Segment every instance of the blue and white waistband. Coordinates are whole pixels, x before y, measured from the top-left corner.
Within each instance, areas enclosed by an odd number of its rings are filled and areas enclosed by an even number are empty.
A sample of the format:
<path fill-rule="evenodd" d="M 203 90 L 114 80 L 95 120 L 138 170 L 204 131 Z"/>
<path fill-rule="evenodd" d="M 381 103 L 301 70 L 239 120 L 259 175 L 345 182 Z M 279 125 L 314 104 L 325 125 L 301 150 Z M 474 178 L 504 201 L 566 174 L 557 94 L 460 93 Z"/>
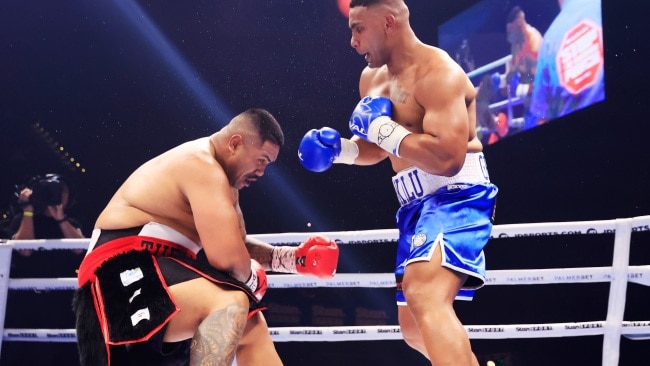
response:
<path fill-rule="evenodd" d="M 430 174 L 420 169 L 413 167 L 398 172 L 392 179 L 394 188 L 401 206 L 409 204 L 437 191 L 439 188 L 453 186 L 459 184 L 485 184 L 490 182 L 484 155 L 481 151 L 477 153 L 467 153 L 464 164 L 459 173 L 451 177 L 442 176 Z"/>

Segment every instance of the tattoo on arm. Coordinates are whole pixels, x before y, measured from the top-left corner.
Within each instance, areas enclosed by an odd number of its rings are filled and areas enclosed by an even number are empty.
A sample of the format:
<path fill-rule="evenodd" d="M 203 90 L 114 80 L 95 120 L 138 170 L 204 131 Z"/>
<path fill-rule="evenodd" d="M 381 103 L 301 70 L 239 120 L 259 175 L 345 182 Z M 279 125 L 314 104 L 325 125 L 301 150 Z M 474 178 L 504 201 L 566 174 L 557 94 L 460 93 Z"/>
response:
<path fill-rule="evenodd" d="M 266 269 L 270 269 L 272 259 L 273 247 L 269 245 L 261 245 L 247 240 L 246 245 L 247 249 L 249 253 L 250 257 L 258 262 Z"/>
<path fill-rule="evenodd" d="M 238 343 L 242 335 L 246 322 L 248 309 L 232 304 L 223 309 L 214 312 L 208 315 L 201 323 L 191 342 L 190 366 L 224 365 L 222 366 L 231 365 L 234 359 Z"/>
<path fill-rule="evenodd" d="M 275 272 L 288 273 L 296 273 L 296 261 L 295 252 L 297 247 L 293 246 L 275 246 L 264 243 L 258 243 L 252 240 L 247 240 L 246 245 L 250 256 L 262 265 L 265 270 L 270 270 Z"/>
<path fill-rule="evenodd" d="M 277 246 L 273 248 L 273 252 L 271 266 L 271 270 L 275 272 L 286 273 L 296 273 L 296 247 L 284 246 Z"/>

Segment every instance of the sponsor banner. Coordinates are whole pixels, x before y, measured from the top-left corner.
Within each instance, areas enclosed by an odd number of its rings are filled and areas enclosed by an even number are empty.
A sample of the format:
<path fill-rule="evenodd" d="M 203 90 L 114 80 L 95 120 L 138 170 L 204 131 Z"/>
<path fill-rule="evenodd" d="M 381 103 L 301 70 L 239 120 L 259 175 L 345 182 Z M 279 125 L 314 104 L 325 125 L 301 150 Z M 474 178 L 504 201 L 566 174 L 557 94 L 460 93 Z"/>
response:
<path fill-rule="evenodd" d="M 475 339 L 537 338 L 575 336 L 601 335 L 605 333 L 606 321 L 600 321 L 569 323 L 527 324 L 493 325 L 467 325 L 465 328 L 470 338 Z M 330 341 L 379 340 L 402 340 L 402 335 L 398 325 L 386 325 L 384 326 L 313 327 L 296 327 L 270 328 L 269 332 L 274 342 L 299 341 L 315 341 L 319 342 Z M 76 334 L 74 329 L 5 329 L 3 335 L 3 341 L 61 342 L 76 342 Z M 624 321 L 620 323 L 622 336 L 637 335 L 650 337 L 650 320 L 638 320 L 636 321 Z"/>

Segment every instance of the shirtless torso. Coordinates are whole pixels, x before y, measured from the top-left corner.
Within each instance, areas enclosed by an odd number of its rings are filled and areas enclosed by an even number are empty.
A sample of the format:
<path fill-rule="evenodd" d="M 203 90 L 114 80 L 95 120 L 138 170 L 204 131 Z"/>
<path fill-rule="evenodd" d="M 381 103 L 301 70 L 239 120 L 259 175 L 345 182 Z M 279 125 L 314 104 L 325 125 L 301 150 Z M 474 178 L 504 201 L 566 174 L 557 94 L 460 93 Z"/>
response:
<path fill-rule="evenodd" d="M 458 251 L 465 253 L 484 246 L 487 240 L 477 240 L 479 231 L 490 232 L 489 214 L 491 215 L 496 187 L 489 183 L 480 141 L 476 133 L 476 89 L 462 68 L 444 51 L 420 41 L 409 24 L 409 8 L 403 0 L 351 0 L 349 13 L 350 45 L 367 62 L 359 81 L 360 101 L 354 111 L 350 122 L 353 146 L 341 138 L 341 154 L 346 158 L 333 161 L 361 165 L 372 165 L 388 158 L 396 175 L 393 182 L 402 206 L 397 214 L 400 233 L 396 273 L 398 305 L 398 317 L 404 341 L 437 365 L 478 365 L 465 330 L 455 313 L 453 301 L 468 278 L 469 271 L 451 268 L 441 265 L 450 257 L 442 252 L 448 241 L 458 245 Z M 417 188 L 425 188 L 418 179 L 428 174 L 426 181 L 437 183 L 420 192 L 428 198 L 416 199 L 416 191 L 409 192 L 405 182 L 419 182 Z M 450 234 L 460 227 L 477 228 L 483 224 L 482 228 L 463 238 L 454 240 Z M 466 258 L 469 263 L 477 263 L 483 258 L 481 254 Z M 452 205 L 446 209 L 435 200 L 442 196 L 446 197 L 443 201 Z M 481 206 L 467 200 L 469 196 L 482 198 Z M 453 197 L 447 194 L 449 189 L 464 192 Z M 475 188 L 480 194 L 472 194 L 463 189 Z M 445 184 L 447 177 L 461 185 Z M 462 218 L 454 219 L 456 213 L 462 211 Z M 477 214 L 470 219 L 469 212 Z M 369 119 L 368 127 L 362 124 Z"/>
<path fill-rule="evenodd" d="M 185 363 L 230 365 L 235 356 L 241 364 L 263 364 L 252 360 L 262 356 L 266 365 L 281 365 L 263 316 L 258 311 L 258 303 L 266 288 L 264 267 L 256 259 L 270 267 L 274 247 L 258 240 L 247 239 L 242 212 L 239 206 L 239 190 L 250 185 L 264 174 L 266 167 L 276 160 L 284 139 L 281 128 L 273 116 L 265 110 L 252 108 L 236 116 L 223 128 L 209 136 L 184 143 L 165 152 L 144 163 L 130 175 L 112 197 L 96 221 L 89 251 L 80 271 L 81 288 L 76 292 L 77 333 L 83 365 L 106 364 L 106 358 L 125 356 L 132 364 L 141 364 L 140 359 L 147 359 L 146 364 L 159 364 L 176 356 Z M 172 247 L 183 246 L 197 255 L 180 258 L 173 255 L 154 257 L 142 253 L 145 241 L 135 235 L 155 238 Z M 119 336 L 129 347 L 101 345 L 98 341 L 103 338 L 105 345 L 115 336 L 99 334 L 104 327 L 96 323 L 98 319 L 108 319 L 103 310 L 112 305 L 110 321 L 127 324 Z M 156 316 L 141 332 L 119 319 L 131 317 L 130 304 L 135 297 L 139 307 Z M 93 295 L 110 287 L 111 298 Z M 173 344 L 174 352 L 163 352 L 163 344 Z M 134 293 L 128 285 L 143 286 Z M 120 352 L 110 353 L 116 347 L 123 348 Z M 249 246 L 256 248 L 253 259 Z M 129 276 L 130 283 L 125 284 L 124 276 Z M 106 348 L 106 354 L 95 351 Z M 120 278 L 113 283 L 107 279 Z"/>
<path fill-rule="evenodd" d="M 103 229 L 117 229 L 143 225 L 149 222 L 157 222 L 173 228 L 199 244 L 200 240 L 195 223 L 195 219 L 186 194 L 188 185 L 198 177 L 194 174 L 203 174 L 219 177 L 221 182 L 228 184 L 223 169 L 214 158 L 214 151 L 208 138 L 203 138 L 181 145 L 149 161 L 132 173 L 111 199 L 96 221 L 96 227 Z M 222 188 L 219 192 L 228 192 L 229 194 L 220 198 L 229 201 L 231 206 L 236 207 L 238 195 L 238 191 L 232 188 L 227 190 Z"/>
<path fill-rule="evenodd" d="M 360 80 L 360 95 L 384 96 L 390 98 L 393 105 L 393 120 L 397 122 L 413 133 L 431 135 L 433 143 L 439 146 L 463 146 L 453 143 L 459 139 L 466 139 L 466 151 L 458 152 L 456 147 L 450 150 L 463 158 L 466 152 L 482 152 L 482 145 L 476 135 L 476 122 L 475 103 L 476 91 L 470 80 L 464 75 L 464 71 L 442 50 L 421 43 L 408 62 L 398 69 L 392 69 L 387 65 L 377 68 L 365 67 Z M 381 151 L 376 146 L 357 139 L 357 144 L 363 144 L 365 149 L 373 149 L 382 156 L 390 158 L 393 169 L 397 172 L 414 165 L 405 159 Z M 438 175 L 454 175 L 444 169 L 423 164 L 422 169 Z M 443 160 L 448 158 L 437 153 L 439 159 Z M 432 151 L 442 151 L 440 147 Z"/>
<path fill-rule="evenodd" d="M 154 222 L 165 225 L 183 234 L 203 248 L 210 263 L 215 267 L 232 273 L 235 278 L 245 281 L 250 272 L 250 258 L 245 246 L 246 231 L 243 217 L 239 204 L 239 189 L 246 187 L 263 175 L 266 166 L 277 159 L 280 147 L 268 141 L 261 143 L 259 137 L 250 136 L 246 138 L 230 137 L 222 131 L 209 136 L 182 144 L 146 162 L 132 173 L 114 195 L 96 221 L 95 227 L 101 229 L 122 229 Z"/>

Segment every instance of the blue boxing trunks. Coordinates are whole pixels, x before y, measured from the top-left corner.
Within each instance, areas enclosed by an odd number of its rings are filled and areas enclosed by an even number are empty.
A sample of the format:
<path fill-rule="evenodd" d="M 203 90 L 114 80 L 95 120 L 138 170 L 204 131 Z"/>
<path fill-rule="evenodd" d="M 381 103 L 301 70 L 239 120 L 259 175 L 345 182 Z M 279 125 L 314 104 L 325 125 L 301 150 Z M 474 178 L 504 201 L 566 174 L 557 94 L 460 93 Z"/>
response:
<path fill-rule="evenodd" d="M 76 292 L 74 302 L 78 343 L 81 365 L 187 365 L 189 361 L 190 340 L 173 343 L 164 343 L 163 339 L 168 321 L 180 310 L 168 290 L 168 286 L 203 277 L 218 285 L 226 286 L 246 293 L 250 300 L 250 314 L 262 309 L 254 295 L 246 285 L 227 274 L 212 267 L 200 246 L 172 228 L 156 223 L 150 223 L 141 227 L 117 230 L 95 230 L 91 238 L 90 248 L 79 269 L 79 288 Z"/>
<path fill-rule="evenodd" d="M 443 266 L 460 273 L 468 274 L 468 278 L 455 298 L 461 300 L 471 300 L 475 290 L 483 286 L 485 281 L 485 260 L 483 249 L 490 236 L 497 192 L 497 187 L 490 183 L 483 153 L 468 153 L 462 169 L 457 175 L 450 177 L 432 175 L 414 167 L 401 171 L 393 177 L 393 184 L 401 205 L 396 216 L 399 234 L 395 273 L 397 285 L 397 305 L 407 305 L 401 286 L 405 268 L 410 263 L 420 261 L 430 261 L 436 247 L 440 244 Z"/>

